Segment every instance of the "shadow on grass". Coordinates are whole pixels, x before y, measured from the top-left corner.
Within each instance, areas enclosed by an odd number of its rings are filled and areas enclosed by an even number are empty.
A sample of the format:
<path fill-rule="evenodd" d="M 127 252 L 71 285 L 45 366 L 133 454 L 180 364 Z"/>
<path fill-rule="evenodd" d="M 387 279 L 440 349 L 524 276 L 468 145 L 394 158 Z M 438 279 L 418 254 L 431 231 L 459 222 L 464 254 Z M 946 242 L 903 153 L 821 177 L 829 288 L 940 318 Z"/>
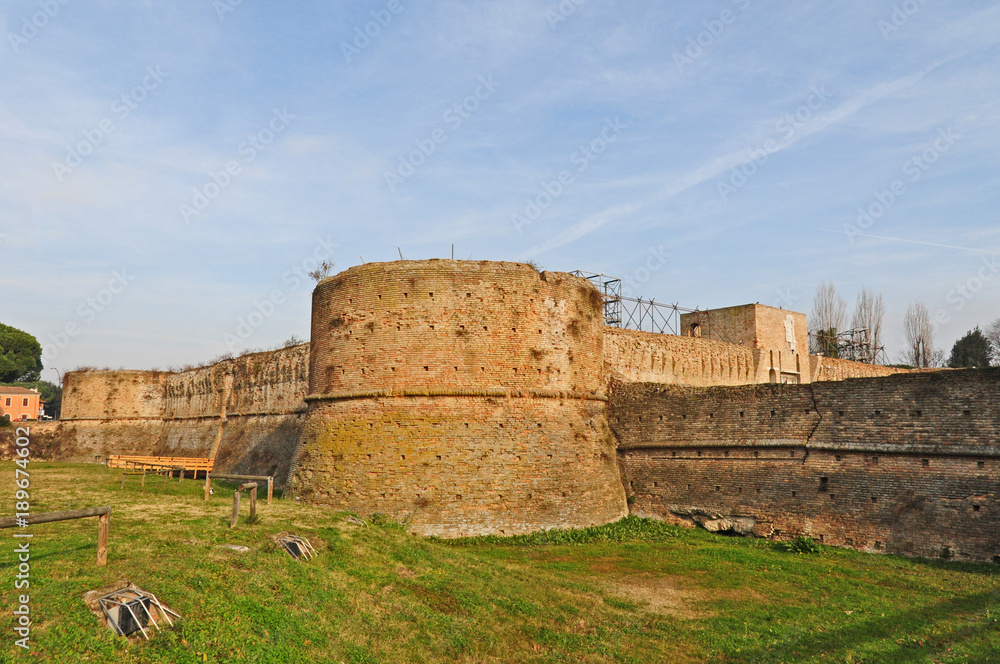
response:
<path fill-rule="evenodd" d="M 788 661 L 790 656 L 796 661 L 823 655 L 833 661 L 852 661 L 851 656 L 859 657 L 859 651 L 878 651 L 877 660 L 880 664 L 908 664 L 976 637 L 988 631 L 998 629 L 996 621 L 979 620 L 950 630 L 943 636 L 927 637 L 921 642 L 918 635 L 932 632 L 936 625 L 954 619 L 958 615 L 974 615 L 988 607 L 996 607 L 1000 601 L 1000 593 L 983 592 L 972 596 L 957 598 L 861 621 L 840 627 L 829 627 L 823 632 L 811 631 L 771 646 L 744 650 L 735 656 L 736 661 L 767 663 Z M 856 661 L 870 661 L 866 658 Z"/>

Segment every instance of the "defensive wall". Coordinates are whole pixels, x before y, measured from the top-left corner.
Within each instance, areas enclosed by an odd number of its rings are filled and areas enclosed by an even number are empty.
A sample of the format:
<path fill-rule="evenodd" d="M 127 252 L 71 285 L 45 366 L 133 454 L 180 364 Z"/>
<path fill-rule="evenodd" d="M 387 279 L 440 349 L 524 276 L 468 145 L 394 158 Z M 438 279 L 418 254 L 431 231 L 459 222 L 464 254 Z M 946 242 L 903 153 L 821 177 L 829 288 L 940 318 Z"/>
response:
<path fill-rule="evenodd" d="M 434 260 L 361 265 L 319 283 L 313 294 L 312 347 L 308 417 L 292 478 L 292 489 L 301 499 L 367 514 L 378 511 L 409 520 L 415 532 L 447 536 L 525 533 L 543 528 L 588 526 L 616 520 L 627 513 L 606 412 L 606 396 L 602 354 L 603 304 L 598 292 L 584 279 L 563 273 L 539 272 L 525 264 Z"/>
<path fill-rule="evenodd" d="M 610 394 L 609 417 L 616 437 L 626 490 L 633 499 L 631 512 L 719 530 L 784 538 L 804 534 L 830 544 L 883 552 L 984 561 L 1000 561 L 1000 505 L 997 494 L 1000 462 L 1000 369 L 937 372 L 803 385 L 765 385 L 684 389 L 662 384 L 617 384 Z"/>
<path fill-rule="evenodd" d="M 321 281 L 313 293 L 311 344 L 245 356 L 187 372 L 111 371 L 72 372 L 66 375 L 62 422 L 32 426 L 34 454 L 79 462 L 113 454 L 211 457 L 222 471 L 274 475 L 301 499 L 366 514 L 380 512 L 408 521 L 415 532 L 445 536 L 528 532 L 544 528 L 589 526 L 614 520 L 631 511 L 691 525 L 782 538 L 807 533 L 827 543 L 880 551 L 986 561 L 1000 554 L 996 479 L 1000 464 L 1000 372 L 958 371 L 895 375 L 901 370 L 808 355 L 803 315 L 760 305 L 697 313 L 703 317 L 685 319 L 689 335 L 675 336 L 605 327 L 599 292 L 585 279 L 514 263 L 432 260 L 363 264 Z M 735 343 L 711 337 L 737 335 Z"/>
<path fill-rule="evenodd" d="M 309 347 L 305 344 L 265 353 L 254 353 L 185 372 L 131 371 L 92 371 L 70 372 L 65 375 L 62 420 L 33 428 L 53 457 L 68 461 L 93 461 L 95 457 L 116 454 L 204 457 L 216 456 L 216 468 L 225 473 L 272 474 L 283 484 L 305 419 Z"/>

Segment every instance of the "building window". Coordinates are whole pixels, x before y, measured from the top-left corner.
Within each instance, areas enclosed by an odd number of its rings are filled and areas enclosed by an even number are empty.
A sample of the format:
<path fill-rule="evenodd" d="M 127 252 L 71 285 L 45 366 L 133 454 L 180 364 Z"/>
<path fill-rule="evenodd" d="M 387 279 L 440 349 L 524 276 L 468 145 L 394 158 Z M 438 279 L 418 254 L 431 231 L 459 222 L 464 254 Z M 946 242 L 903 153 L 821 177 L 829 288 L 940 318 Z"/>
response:
<path fill-rule="evenodd" d="M 7 397 L 5 400 L 5 405 L 6 407 L 10 407 L 12 405 L 12 401 L 11 397 Z"/>
<path fill-rule="evenodd" d="M 28 407 L 29 403 L 29 399 L 26 397 L 24 397 L 23 400 L 22 406 L 24 407 Z"/>

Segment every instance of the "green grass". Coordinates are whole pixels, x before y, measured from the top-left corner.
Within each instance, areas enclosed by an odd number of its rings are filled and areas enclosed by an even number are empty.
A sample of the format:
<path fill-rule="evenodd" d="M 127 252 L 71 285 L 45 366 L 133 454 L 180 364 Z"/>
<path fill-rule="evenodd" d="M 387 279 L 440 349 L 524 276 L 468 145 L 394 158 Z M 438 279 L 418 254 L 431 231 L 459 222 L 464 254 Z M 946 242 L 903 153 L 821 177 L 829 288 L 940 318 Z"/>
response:
<path fill-rule="evenodd" d="M 31 656 L 12 646 L 11 615 L 14 599 L 12 530 L 4 531 L 0 604 L 5 641 L 0 647 L 0 661 L 91 662 L 381 662 L 870 662 L 875 663 L 996 662 L 1000 651 L 1000 568 L 876 556 L 821 546 L 818 554 L 800 555 L 768 541 L 721 537 L 635 518 L 598 528 L 450 541 L 417 538 L 389 519 L 375 518 L 362 525 L 350 523 L 343 514 L 279 499 L 269 508 L 262 499 L 257 523 L 247 524 L 245 500 L 238 529 L 227 527 L 232 494 L 220 486 L 208 504 L 202 501 L 202 483 L 149 478 L 144 491 L 134 477 L 119 491 L 120 472 L 94 466 L 36 463 L 30 465 L 33 512 L 112 504 L 108 567 L 95 566 L 97 519 L 32 526 L 31 599 L 34 620 Z M 125 578 L 152 592 L 183 616 L 176 628 L 160 633 L 147 643 L 115 638 L 83 604 L 82 593 Z M 319 550 L 319 557 L 305 565 L 270 547 L 269 535 L 284 530 L 307 536 Z M 8 515 L 14 502 L 13 462 L 2 462 L 4 486 L 9 486 Z M 227 542 L 251 547 L 245 555 L 216 547 Z"/>

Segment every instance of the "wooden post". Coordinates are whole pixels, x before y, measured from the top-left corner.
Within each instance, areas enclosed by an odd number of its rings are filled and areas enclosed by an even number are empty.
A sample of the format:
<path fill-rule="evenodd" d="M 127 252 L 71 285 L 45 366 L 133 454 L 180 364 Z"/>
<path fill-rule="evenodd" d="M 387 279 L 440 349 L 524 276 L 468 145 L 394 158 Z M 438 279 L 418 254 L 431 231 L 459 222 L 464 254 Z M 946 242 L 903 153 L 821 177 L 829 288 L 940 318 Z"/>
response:
<path fill-rule="evenodd" d="M 110 524 L 110 510 L 108 512 L 99 516 L 99 522 L 97 548 L 97 566 L 106 566 L 107 562 L 107 553 Z"/>
<path fill-rule="evenodd" d="M 250 491 L 250 519 L 253 520 L 256 516 L 256 503 L 258 487 L 255 484 Z"/>
<path fill-rule="evenodd" d="M 185 468 L 180 468 L 179 471 L 179 483 L 184 481 L 185 474 Z"/>
<path fill-rule="evenodd" d="M 204 496 L 204 500 L 207 501 L 209 500 L 211 488 L 211 483 L 210 476 L 207 471 L 205 477 Z"/>
<path fill-rule="evenodd" d="M 142 469 L 142 474 L 141 487 L 145 488 L 144 487 L 145 485 L 146 473 L 146 468 L 144 465 Z"/>
<path fill-rule="evenodd" d="M 236 490 L 233 495 L 233 503 L 231 519 L 231 528 L 235 528 L 238 521 L 239 507 L 241 492 Z"/>
<path fill-rule="evenodd" d="M 167 470 L 163 472 L 164 478 L 163 486 L 167 486 L 168 479 L 172 473 L 168 470 Z"/>
<path fill-rule="evenodd" d="M 124 489 L 125 479 L 126 481 L 127 470 L 123 470 L 123 473 L 121 481 L 120 489 Z"/>
<path fill-rule="evenodd" d="M 270 506 L 272 502 L 273 488 L 273 476 L 269 476 L 268 479 L 267 503 Z"/>

